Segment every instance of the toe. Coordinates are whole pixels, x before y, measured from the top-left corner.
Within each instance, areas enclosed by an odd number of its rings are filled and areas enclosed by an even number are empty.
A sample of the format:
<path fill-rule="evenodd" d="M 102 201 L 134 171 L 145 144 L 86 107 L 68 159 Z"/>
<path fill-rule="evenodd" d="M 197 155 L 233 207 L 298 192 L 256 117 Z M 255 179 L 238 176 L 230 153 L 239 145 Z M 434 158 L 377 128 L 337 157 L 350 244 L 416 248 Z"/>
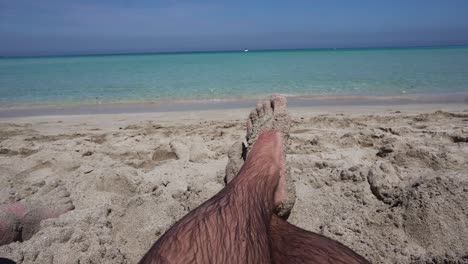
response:
<path fill-rule="evenodd" d="M 251 119 L 249 118 L 247 121 L 247 135 L 248 135 L 252 132 L 253 124 Z"/>
<path fill-rule="evenodd" d="M 265 115 L 268 115 L 272 113 L 273 111 L 271 101 L 264 101 L 262 107 L 263 107 L 263 111 Z"/>
<path fill-rule="evenodd" d="M 75 206 L 71 203 L 68 204 L 63 208 L 68 211 L 76 209 L 75 208 Z"/>
<path fill-rule="evenodd" d="M 61 200 L 61 203 L 64 204 L 71 204 L 72 203 L 72 199 L 70 198 L 65 198 Z"/>
<path fill-rule="evenodd" d="M 59 197 L 69 197 L 70 195 L 70 193 L 66 190 L 62 190 L 58 192 L 57 195 Z"/>
<path fill-rule="evenodd" d="M 258 118 L 258 114 L 256 109 L 252 110 L 249 116 L 249 121 L 250 119 L 251 123 L 254 123 Z"/>
<path fill-rule="evenodd" d="M 271 99 L 271 103 L 274 112 L 282 112 L 286 111 L 287 105 L 287 101 L 285 97 L 280 95 L 273 95 Z"/>
<path fill-rule="evenodd" d="M 258 114 L 259 117 L 262 117 L 264 114 L 263 104 L 260 101 L 258 104 L 257 102 L 256 110 Z"/>

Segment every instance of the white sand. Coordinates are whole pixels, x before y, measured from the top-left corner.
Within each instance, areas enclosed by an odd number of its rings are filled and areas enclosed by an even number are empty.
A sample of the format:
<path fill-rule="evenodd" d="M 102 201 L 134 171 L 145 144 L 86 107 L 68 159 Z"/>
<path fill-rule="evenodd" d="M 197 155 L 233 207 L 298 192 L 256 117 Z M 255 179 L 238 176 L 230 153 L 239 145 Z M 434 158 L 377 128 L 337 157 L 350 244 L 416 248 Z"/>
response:
<path fill-rule="evenodd" d="M 36 117 L 0 119 L 0 204 L 27 198 L 39 201 L 51 184 L 66 186 L 77 209 L 56 218 L 43 221 L 41 230 L 28 241 L 14 243 L 0 247 L 0 255 L 22 263 L 136 263 L 159 236 L 181 217 L 223 188 L 224 171 L 227 161 L 226 153 L 233 142 L 243 137 L 248 109 L 194 112 Z M 349 246 L 375 263 L 439 263 L 445 261 L 468 263 L 468 116 L 467 105 L 383 105 L 377 106 L 316 107 L 290 109 L 294 118 L 288 160 L 297 191 L 297 200 L 289 221 L 298 226 L 333 238 Z"/>

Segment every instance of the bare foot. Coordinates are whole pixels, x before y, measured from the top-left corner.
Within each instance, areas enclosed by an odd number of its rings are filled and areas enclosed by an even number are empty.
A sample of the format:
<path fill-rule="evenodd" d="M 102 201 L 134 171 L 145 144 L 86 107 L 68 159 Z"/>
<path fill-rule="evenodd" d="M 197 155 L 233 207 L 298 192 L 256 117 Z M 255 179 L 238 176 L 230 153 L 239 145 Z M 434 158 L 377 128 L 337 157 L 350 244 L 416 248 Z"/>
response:
<path fill-rule="evenodd" d="M 29 239 L 39 230 L 41 221 L 50 218 L 55 218 L 75 208 L 67 190 L 58 182 L 54 182 L 49 185 L 44 186 L 42 190 L 40 190 L 40 198 L 36 200 L 25 200 L 5 205 L 0 207 L 0 233 L 2 233 L 2 237 L 0 240 L 0 245 L 7 244 L 16 241 L 24 241 Z"/>
<path fill-rule="evenodd" d="M 289 137 L 290 121 L 290 117 L 287 110 L 287 101 L 285 97 L 278 95 L 274 95 L 269 99 L 258 103 L 256 108 L 251 113 L 247 121 L 247 129 L 246 142 L 236 142 L 231 148 L 228 154 L 229 160 L 226 169 L 226 183 L 230 182 L 238 173 L 249 153 L 253 145 L 262 133 L 268 131 L 277 131 L 281 135 L 283 143 L 283 150 L 281 154 L 282 159 L 281 165 L 281 175 L 279 184 L 275 198 L 275 202 L 278 206 L 276 213 L 281 217 L 285 219 L 288 217 L 295 203 L 295 188 L 291 180 L 287 176 L 286 170 L 285 155 L 287 141 Z"/>

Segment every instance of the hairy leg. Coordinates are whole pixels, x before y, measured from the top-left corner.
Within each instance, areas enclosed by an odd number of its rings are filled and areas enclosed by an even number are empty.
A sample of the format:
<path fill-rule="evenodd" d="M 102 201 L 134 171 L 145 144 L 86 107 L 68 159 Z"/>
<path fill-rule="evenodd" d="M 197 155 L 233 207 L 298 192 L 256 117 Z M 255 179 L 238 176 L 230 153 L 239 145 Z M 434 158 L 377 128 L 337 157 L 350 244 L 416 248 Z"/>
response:
<path fill-rule="evenodd" d="M 228 183 L 236 177 L 246 158 L 248 156 L 253 145 L 257 140 L 259 135 L 266 131 L 274 130 L 282 134 L 283 138 L 283 151 L 286 150 L 287 141 L 289 137 L 289 133 L 291 120 L 287 108 L 287 101 L 285 97 L 280 95 L 272 95 L 269 99 L 263 100 L 258 103 L 255 109 L 252 110 L 247 121 L 247 133 L 244 142 L 236 142 L 231 148 L 228 153 L 228 163 L 226 167 L 226 171 L 225 182 Z M 284 162 L 282 165 L 284 169 L 283 177 L 280 178 L 280 187 L 277 192 L 276 197 L 276 201 L 282 203 L 276 208 L 275 213 L 284 219 L 287 219 L 294 205 L 296 199 L 295 192 L 295 187 L 291 179 L 286 176 L 286 166 Z M 285 157 L 285 152 L 281 154 Z"/>
<path fill-rule="evenodd" d="M 219 193 L 187 215 L 174 225 L 157 241 L 139 263 L 164 263 L 168 262 L 181 263 L 193 262 L 198 263 L 271 263 L 271 248 L 269 235 L 270 221 L 274 210 L 280 203 L 281 192 L 277 192 L 277 188 L 284 171 L 283 139 L 281 133 L 273 131 L 262 132 L 254 145 L 238 175 Z"/>
<path fill-rule="evenodd" d="M 348 264 L 359 263 L 370 263 L 361 256 L 342 244 L 338 242 L 318 234 L 301 229 L 287 222 L 273 214 L 271 221 L 271 227 L 270 231 L 272 248 L 273 263 L 337 263 Z"/>
<path fill-rule="evenodd" d="M 368 263 L 366 260 L 355 253 L 350 249 L 339 243 L 323 236 L 303 230 L 292 225 L 283 220 L 287 218 L 295 203 L 295 190 L 294 185 L 290 179 L 286 183 L 286 188 L 284 182 L 288 177 L 281 177 L 283 187 L 278 189 L 284 192 L 277 192 L 278 197 L 277 201 L 282 201 L 280 210 L 276 210 L 271 220 L 270 229 L 271 246 L 273 262 L 280 263 Z M 282 133 L 288 139 L 290 124 L 290 119 L 287 110 L 287 103 L 286 98 L 278 95 L 273 95 L 269 100 L 265 100 L 257 105 L 247 120 L 247 134 L 246 136 L 247 144 L 240 142 L 234 144 L 228 154 L 229 160 L 226 169 L 226 182 L 229 182 L 236 177 L 248 151 L 250 146 L 255 142 L 257 135 L 266 129 L 273 129 Z"/>

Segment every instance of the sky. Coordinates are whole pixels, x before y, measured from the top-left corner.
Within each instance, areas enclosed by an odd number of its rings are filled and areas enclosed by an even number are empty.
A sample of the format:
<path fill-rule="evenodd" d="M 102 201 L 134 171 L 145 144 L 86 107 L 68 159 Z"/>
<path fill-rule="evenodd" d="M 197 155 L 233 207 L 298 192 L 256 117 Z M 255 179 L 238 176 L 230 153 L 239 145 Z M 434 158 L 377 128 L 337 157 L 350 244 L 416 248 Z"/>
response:
<path fill-rule="evenodd" d="M 468 1 L 464 0 L 297 0 L 284 1 L 269 0 L 261 1 L 248 0 L 226 1 L 202 0 L 196 1 L 160 0 L 0 0 L 0 56 L 19 56 L 116 53 L 171 52 L 259 49 L 334 48 L 408 46 L 468 45 Z"/>

